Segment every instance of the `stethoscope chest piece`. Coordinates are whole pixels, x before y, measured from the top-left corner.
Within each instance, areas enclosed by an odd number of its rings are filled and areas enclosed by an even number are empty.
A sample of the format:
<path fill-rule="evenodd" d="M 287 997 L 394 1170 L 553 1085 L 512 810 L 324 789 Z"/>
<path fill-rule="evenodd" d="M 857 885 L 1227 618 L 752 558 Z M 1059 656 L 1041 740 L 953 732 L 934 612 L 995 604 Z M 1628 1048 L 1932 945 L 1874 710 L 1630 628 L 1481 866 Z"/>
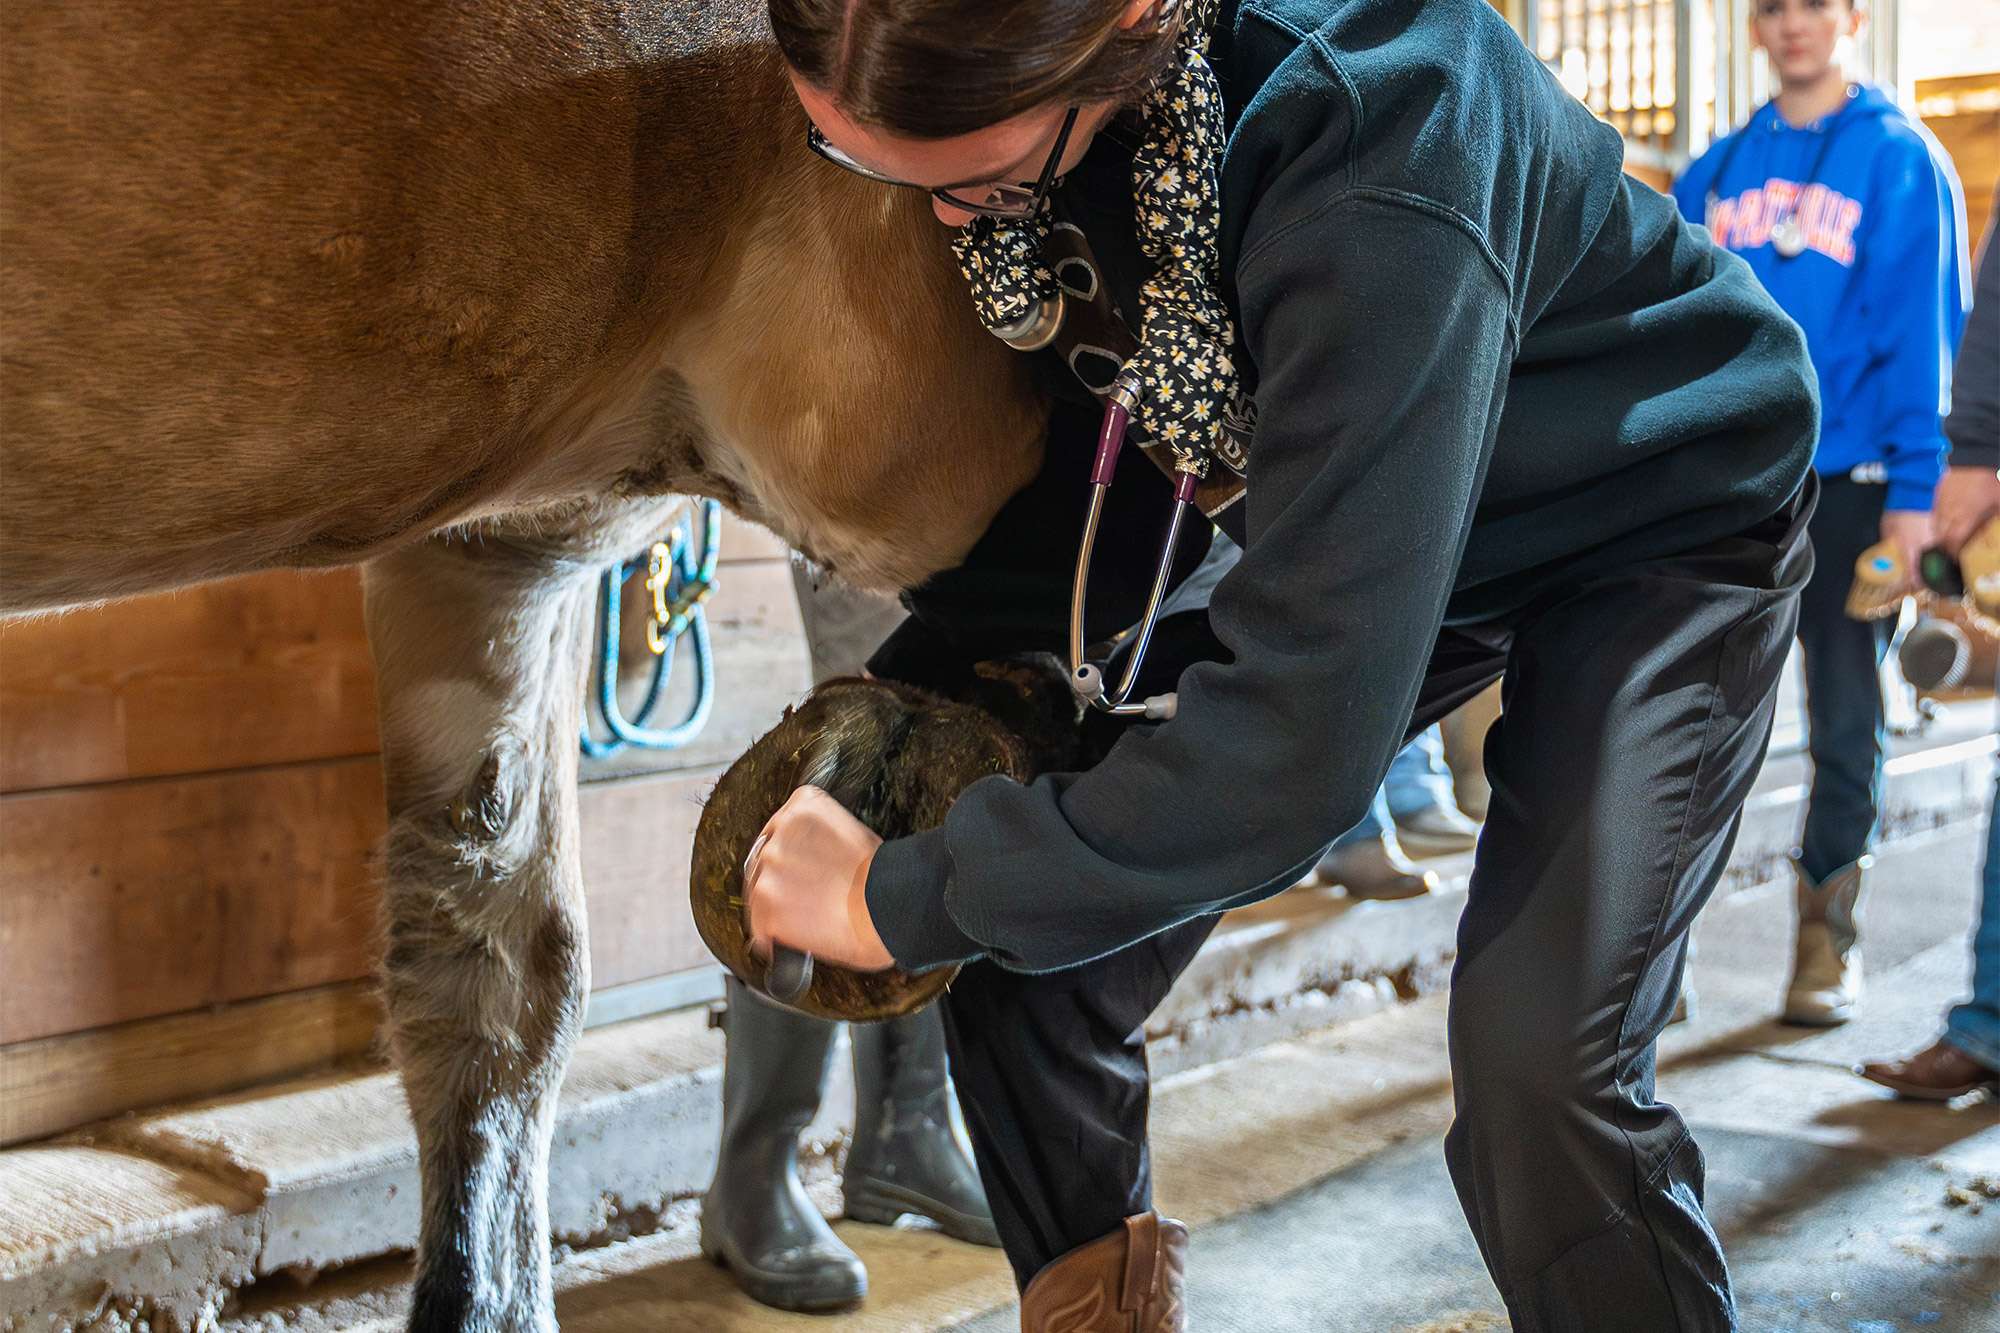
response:
<path fill-rule="evenodd" d="M 1033 303 L 1026 312 L 1014 321 L 991 329 L 995 336 L 1020 352 L 1035 352 L 1052 345 L 1063 324 L 1066 312 L 1063 291 L 1058 287 L 1052 294 Z"/>

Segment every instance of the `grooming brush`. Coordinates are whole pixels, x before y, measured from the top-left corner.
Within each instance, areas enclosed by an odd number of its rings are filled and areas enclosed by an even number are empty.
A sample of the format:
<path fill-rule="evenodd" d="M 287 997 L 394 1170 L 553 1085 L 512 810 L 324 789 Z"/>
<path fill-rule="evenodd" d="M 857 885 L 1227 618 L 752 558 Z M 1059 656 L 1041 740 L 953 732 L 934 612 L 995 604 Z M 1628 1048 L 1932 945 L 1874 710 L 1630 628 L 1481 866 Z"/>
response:
<path fill-rule="evenodd" d="M 1993 519 L 1961 548 L 1959 564 L 1967 598 L 1978 611 L 1990 617 L 2000 618 L 2000 518 Z"/>
<path fill-rule="evenodd" d="M 1907 571 L 1900 555 L 1890 542 L 1881 542 L 1865 550 L 1856 561 L 1854 579 L 1845 604 L 1846 614 L 1854 619 L 1867 621 L 1884 618 L 1897 613 L 1907 588 Z"/>

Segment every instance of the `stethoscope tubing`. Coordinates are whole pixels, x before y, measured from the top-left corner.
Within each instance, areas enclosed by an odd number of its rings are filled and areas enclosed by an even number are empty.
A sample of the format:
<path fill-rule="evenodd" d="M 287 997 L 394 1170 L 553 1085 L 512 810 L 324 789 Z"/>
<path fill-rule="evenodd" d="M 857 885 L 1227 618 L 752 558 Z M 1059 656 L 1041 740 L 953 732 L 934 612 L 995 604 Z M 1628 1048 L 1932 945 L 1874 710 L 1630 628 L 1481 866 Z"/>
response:
<path fill-rule="evenodd" d="M 1131 697 L 1168 591 L 1174 554 L 1199 478 L 1185 467 L 1176 471 L 1173 507 L 1136 639 L 1115 692 L 1106 692 L 1103 667 L 1087 660 L 1084 637 L 1089 576 L 1105 503 L 1141 386 L 1135 374 L 1122 372 L 1109 390 L 1089 483 L 1090 496 L 1073 579 L 1069 631 L 1070 687 L 1091 708 L 1116 716 L 1142 716 L 1155 719 L 1171 716 L 1175 701 L 1171 694 L 1134 702 Z"/>

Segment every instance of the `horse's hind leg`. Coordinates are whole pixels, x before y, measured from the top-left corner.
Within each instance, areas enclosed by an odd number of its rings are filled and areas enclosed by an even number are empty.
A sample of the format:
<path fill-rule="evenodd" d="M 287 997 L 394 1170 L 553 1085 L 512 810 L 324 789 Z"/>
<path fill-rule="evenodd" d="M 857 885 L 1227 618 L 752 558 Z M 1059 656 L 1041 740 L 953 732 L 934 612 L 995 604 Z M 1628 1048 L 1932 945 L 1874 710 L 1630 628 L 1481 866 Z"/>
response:
<path fill-rule="evenodd" d="M 495 540 L 469 541 L 431 541 L 373 562 L 365 574 L 368 626 L 379 678 L 383 758 L 390 818 L 387 859 L 385 987 L 394 1048 L 420 1145 L 423 1209 L 411 1329 L 460 1333 L 553 1332 L 545 1171 L 558 1086 L 581 1019 L 589 974 L 577 847 L 576 768 L 582 641 L 592 582 L 584 566 Z"/>

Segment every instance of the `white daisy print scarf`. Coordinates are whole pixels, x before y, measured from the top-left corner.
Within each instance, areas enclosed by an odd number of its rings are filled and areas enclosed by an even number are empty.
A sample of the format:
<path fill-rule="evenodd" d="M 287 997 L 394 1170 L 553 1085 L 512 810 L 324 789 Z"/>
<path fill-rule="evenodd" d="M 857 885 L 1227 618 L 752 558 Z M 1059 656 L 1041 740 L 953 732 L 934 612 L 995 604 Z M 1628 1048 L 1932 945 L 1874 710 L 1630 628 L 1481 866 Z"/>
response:
<path fill-rule="evenodd" d="M 1138 348 L 1126 365 L 1143 384 L 1134 424 L 1141 435 L 1170 450 L 1178 468 L 1205 478 L 1213 456 L 1234 459 L 1241 446 L 1226 433 L 1225 418 L 1247 416 L 1232 355 L 1236 329 L 1219 292 L 1220 193 L 1218 171 L 1226 136 L 1218 80 L 1205 55 L 1218 0 L 1178 0 L 1191 7 L 1177 49 L 1175 65 L 1143 102 L 1142 144 L 1133 161 L 1132 176 L 1139 244 L 1156 269 L 1141 287 L 1142 321 Z M 981 319 L 991 329 L 1011 325 L 1056 293 L 1058 282 L 1042 256 L 1053 223 L 1047 206 L 1032 219 L 977 218 L 961 230 L 953 246 Z"/>

